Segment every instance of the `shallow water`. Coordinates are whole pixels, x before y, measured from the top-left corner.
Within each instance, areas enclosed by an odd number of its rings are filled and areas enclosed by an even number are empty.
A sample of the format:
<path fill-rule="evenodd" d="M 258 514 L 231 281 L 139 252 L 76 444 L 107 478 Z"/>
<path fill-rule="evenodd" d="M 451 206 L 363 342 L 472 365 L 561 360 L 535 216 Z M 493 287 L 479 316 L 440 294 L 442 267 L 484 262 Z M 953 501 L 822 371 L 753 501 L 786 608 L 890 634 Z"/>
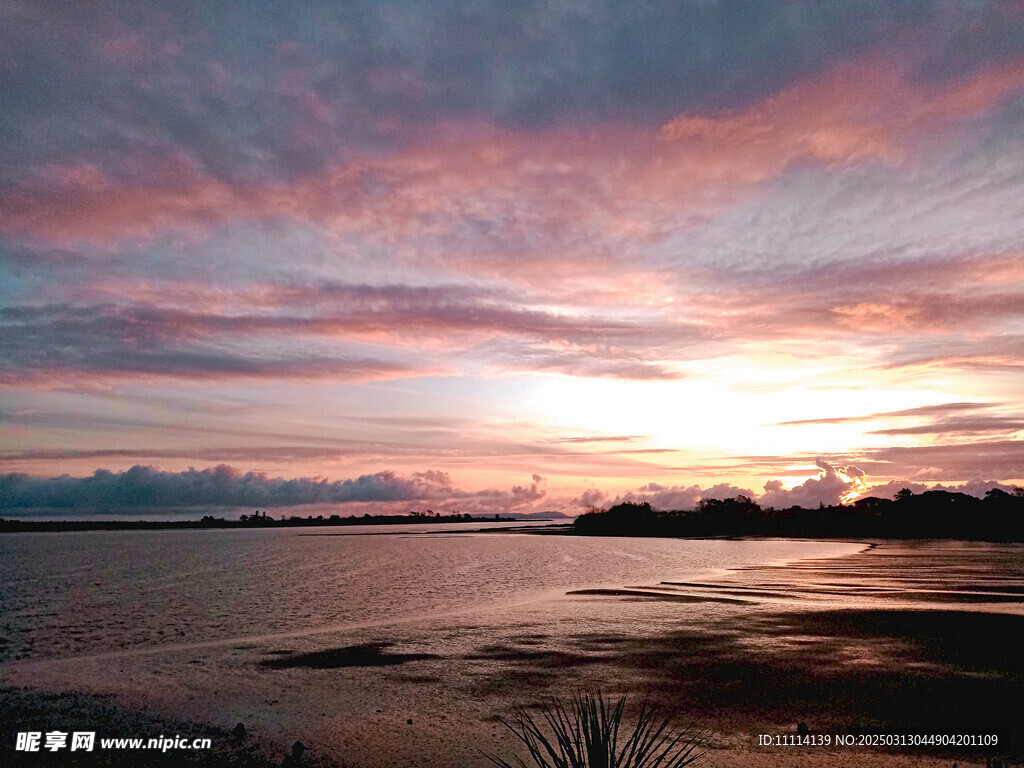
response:
<path fill-rule="evenodd" d="M 319 760 L 350 766 L 485 766 L 483 752 L 513 755 L 516 744 L 496 719 L 580 689 L 653 696 L 656 701 L 705 722 L 720 765 L 781 766 L 778 755 L 749 753 L 745 744 L 751 728 L 790 728 L 800 718 L 825 729 L 922 717 L 922 723 L 960 721 L 966 712 L 985 721 L 1024 721 L 1019 692 L 1024 673 L 1017 646 L 1024 619 L 1024 546 L 951 542 L 892 542 L 873 549 L 862 543 L 771 540 L 748 541 L 596 538 L 501 533 L 449 534 L 434 526 L 423 534 L 322 529 L 24 534 L 0 536 L 0 583 L 5 661 L 0 667 L 0 685 L 94 695 L 150 717 L 199 721 L 230 730 L 237 721 L 278 751 L 299 737 Z M 903 755 L 876 758 L 864 752 L 848 765 L 930 765 Z M 833 765 L 826 755 L 798 764 Z"/>
<path fill-rule="evenodd" d="M 404 531 L 351 529 L 339 535 L 337 528 L 268 530 L 211 530 L 11 534 L 0 536 L 0 602 L 2 606 L 0 660 L 44 659 L 390 624 L 516 605 L 579 589 L 667 580 L 711 578 L 729 568 L 742 568 L 858 550 L 858 544 L 787 541 L 690 541 L 655 539 L 604 539 L 500 533 L 452 533 L 433 526 Z"/>

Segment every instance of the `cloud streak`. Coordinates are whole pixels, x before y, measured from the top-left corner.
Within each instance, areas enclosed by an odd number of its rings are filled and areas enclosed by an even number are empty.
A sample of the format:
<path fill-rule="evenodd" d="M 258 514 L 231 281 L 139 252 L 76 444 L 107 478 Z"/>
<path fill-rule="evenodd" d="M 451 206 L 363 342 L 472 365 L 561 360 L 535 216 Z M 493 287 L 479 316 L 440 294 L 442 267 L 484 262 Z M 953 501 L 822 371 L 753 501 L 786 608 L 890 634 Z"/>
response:
<path fill-rule="evenodd" d="M 864 415 L 811 419 L 805 419 L 781 422 L 777 426 L 796 426 L 830 424 L 839 424 L 855 422 L 867 422 L 897 418 L 928 416 L 940 416 L 953 415 L 966 411 L 981 410 L 993 407 L 998 404 L 990 403 L 955 402 L 877 413 Z"/>
<path fill-rule="evenodd" d="M 980 416 L 978 417 L 969 417 L 942 419 L 931 423 L 909 427 L 894 427 L 872 431 L 871 434 L 888 435 L 946 434 L 953 435 L 960 435 L 981 434 L 990 432 L 1009 433 L 1024 430 L 1024 419 L 995 416 Z"/>
<path fill-rule="evenodd" d="M 29 385 L 74 375 L 97 380 L 160 377 L 207 379 L 228 378 L 336 378 L 363 381 L 372 379 L 430 375 L 444 370 L 441 364 L 424 363 L 422 352 L 444 345 L 450 351 L 464 350 L 508 367 L 627 378 L 672 378 L 678 375 L 657 358 L 674 358 L 706 337 L 700 327 L 657 317 L 619 318 L 542 311 L 501 298 L 454 287 L 428 288 L 331 284 L 320 286 L 257 286 L 234 294 L 224 290 L 187 308 L 172 286 L 159 305 L 138 301 L 74 306 L 52 305 L 0 309 L 5 367 L 0 384 Z M 346 343 L 375 346 L 378 357 L 346 347 Z M 304 355 L 296 340 L 306 340 Z"/>

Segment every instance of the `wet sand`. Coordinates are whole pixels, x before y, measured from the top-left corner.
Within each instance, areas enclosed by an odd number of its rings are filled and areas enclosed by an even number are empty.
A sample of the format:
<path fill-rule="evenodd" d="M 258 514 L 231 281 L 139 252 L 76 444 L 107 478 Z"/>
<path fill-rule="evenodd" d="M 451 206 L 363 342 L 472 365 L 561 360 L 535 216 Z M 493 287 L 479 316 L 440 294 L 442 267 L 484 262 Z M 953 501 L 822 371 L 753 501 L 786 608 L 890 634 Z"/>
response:
<path fill-rule="evenodd" d="M 518 608 L 315 635 L 193 647 L 158 653 L 117 654 L 8 665 L 3 674 L 2 706 L 10 740 L 20 723 L 39 722 L 45 727 L 95 726 L 97 708 L 107 711 L 128 735 L 157 735 L 190 720 L 219 732 L 220 758 L 280 762 L 292 740 L 302 739 L 310 765 L 385 766 L 489 766 L 481 750 L 511 757 L 517 745 L 497 719 L 583 688 L 652 699 L 705 729 L 710 750 L 701 766 L 983 766 L 988 757 L 1021 764 L 1024 715 L 1024 547 L 956 542 L 884 542 L 850 556 L 729 572 L 707 581 L 625 585 L 571 593 Z M 805 722 L 812 733 L 989 732 L 997 728 L 1003 740 L 996 749 L 875 749 L 752 751 L 752 733 L 796 733 L 796 723 Z M 244 744 L 231 744 L 230 729 L 241 720 L 249 730 Z M 67 765 L 67 753 L 47 763 Z"/>

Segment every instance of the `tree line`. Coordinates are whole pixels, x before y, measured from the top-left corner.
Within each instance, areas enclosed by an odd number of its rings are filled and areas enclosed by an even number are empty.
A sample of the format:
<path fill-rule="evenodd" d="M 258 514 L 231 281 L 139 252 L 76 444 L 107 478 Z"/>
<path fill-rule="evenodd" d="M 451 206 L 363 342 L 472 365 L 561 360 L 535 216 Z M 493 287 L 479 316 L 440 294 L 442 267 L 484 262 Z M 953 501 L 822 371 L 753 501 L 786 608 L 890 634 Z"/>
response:
<path fill-rule="evenodd" d="M 992 488 L 983 499 L 957 492 L 934 490 L 916 493 L 904 488 L 892 499 L 866 497 L 847 505 L 823 505 L 811 509 L 795 506 L 782 509 L 764 508 L 745 495 L 724 499 L 703 499 L 695 510 L 658 511 L 646 502 L 623 502 L 605 510 L 596 510 L 577 517 L 573 532 L 586 535 L 691 537 L 756 535 L 792 537 L 933 538 L 945 538 L 1024 542 L 1024 489 L 1016 488 L 1012 493 Z"/>

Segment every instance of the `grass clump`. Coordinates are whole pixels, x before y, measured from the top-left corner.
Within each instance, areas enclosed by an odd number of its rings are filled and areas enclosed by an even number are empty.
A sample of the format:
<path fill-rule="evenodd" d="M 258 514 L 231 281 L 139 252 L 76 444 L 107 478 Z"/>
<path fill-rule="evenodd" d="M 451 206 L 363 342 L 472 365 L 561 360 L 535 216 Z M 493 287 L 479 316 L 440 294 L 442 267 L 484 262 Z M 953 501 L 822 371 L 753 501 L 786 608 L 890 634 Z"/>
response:
<path fill-rule="evenodd" d="M 488 759 L 501 768 L 657 768 L 680 768 L 692 764 L 705 754 L 703 734 L 688 727 L 677 732 L 672 729 L 672 716 L 660 717 L 656 706 L 644 699 L 631 730 L 623 726 L 626 703 L 626 696 L 610 703 L 601 693 L 578 692 L 572 696 L 568 708 L 560 701 L 554 700 L 542 709 L 542 718 L 537 719 L 521 708 L 511 721 L 501 720 L 528 749 L 530 763 L 516 755 L 513 762 L 487 754 Z"/>

